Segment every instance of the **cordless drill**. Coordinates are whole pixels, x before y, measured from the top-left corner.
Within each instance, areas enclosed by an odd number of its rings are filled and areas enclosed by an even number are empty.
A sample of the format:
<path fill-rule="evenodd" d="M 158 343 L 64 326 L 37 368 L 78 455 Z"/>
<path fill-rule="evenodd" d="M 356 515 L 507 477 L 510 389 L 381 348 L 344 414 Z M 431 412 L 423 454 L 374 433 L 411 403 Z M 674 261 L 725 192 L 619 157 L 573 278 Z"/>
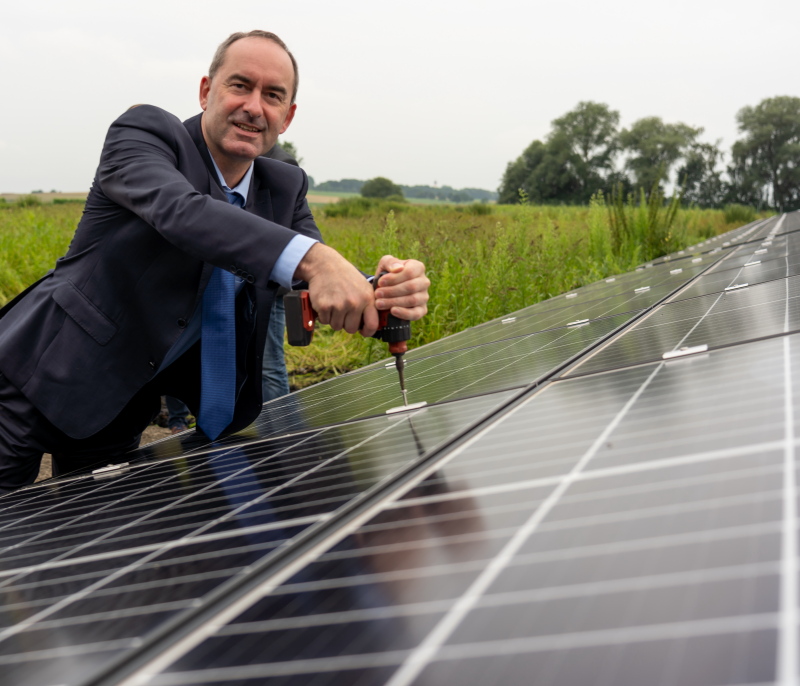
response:
<path fill-rule="evenodd" d="M 308 290 L 294 290 L 284 294 L 288 343 L 293 346 L 308 346 L 312 340 L 315 320 L 319 317 L 311 304 Z M 379 310 L 379 329 L 371 336 L 388 343 L 389 351 L 395 358 L 404 405 L 408 406 L 407 393 L 404 377 L 404 353 L 408 350 L 407 343 L 411 336 L 411 327 L 410 322 L 394 316 L 387 310 Z M 377 288 L 378 281 L 387 272 L 383 272 L 373 279 L 374 288 Z"/>

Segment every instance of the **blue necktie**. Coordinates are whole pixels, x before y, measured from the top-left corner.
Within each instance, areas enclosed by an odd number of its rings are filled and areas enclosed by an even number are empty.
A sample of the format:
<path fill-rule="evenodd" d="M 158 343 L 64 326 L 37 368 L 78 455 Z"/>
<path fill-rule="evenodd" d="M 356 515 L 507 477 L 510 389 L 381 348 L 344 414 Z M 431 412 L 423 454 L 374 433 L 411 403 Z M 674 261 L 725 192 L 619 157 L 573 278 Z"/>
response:
<path fill-rule="evenodd" d="M 235 320 L 235 276 L 228 271 L 215 267 L 202 299 L 201 347 L 201 396 L 198 423 L 205 434 L 213 441 L 217 438 L 233 419 L 236 389 Z M 242 207 L 244 199 L 238 193 L 225 191 L 230 203 Z"/>

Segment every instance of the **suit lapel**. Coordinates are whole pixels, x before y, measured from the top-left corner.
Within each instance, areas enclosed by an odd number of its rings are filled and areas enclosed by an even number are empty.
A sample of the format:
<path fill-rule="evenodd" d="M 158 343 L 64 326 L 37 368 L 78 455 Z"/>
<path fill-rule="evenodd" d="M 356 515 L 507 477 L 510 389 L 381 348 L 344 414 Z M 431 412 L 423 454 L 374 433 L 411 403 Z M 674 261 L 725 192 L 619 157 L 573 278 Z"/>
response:
<path fill-rule="evenodd" d="M 262 176 L 260 166 L 256 160 L 251 181 L 251 186 L 248 194 L 248 198 L 245 209 L 261 217 L 270 221 L 274 221 L 274 216 L 270 190 Z"/>

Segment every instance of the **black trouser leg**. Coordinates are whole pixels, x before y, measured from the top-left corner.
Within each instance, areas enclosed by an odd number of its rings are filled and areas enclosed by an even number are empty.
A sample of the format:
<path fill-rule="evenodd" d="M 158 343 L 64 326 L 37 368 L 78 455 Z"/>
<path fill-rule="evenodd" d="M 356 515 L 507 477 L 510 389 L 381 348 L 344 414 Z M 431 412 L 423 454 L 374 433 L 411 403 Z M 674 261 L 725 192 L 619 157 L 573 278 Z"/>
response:
<path fill-rule="evenodd" d="M 58 446 L 52 449 L 53 467 L 53 474 L 58 475 L 94 466 L 103 466 L 120 461 L 126 453 L 137 448 L 143 431 L 159 413 L 161 405 L 160 394 L 153 388 L 152 384 L 148 384 L 139 391 L 112 422 L 96 434 L 84 439 L 72 439 L 64 435 Z"/>
<path fill-rule="evenodd" d="M 39 427 L 41 415 L 18 390 L 0 373 L 0 494 L 5 493 L 34 482 L 38 474 L 43 453 L 47 451 L 41 444 Z"/>
<path fill-rule="evenodd" d="M 149 384 L 139 391 L 113 421 L 98 433 L 83 439 L 71 438 L 51 424 L 28 400 L 25 396 L 0 373 L 0 494 L 11 491 L 34 482 L 38 473 L 43 453 L 50 452 L 53 457 L 53 474 L 62 474 L 80 469 L 117 462 L 126 453 L 138 447 L 142 432 L 160 410 L 160 395 L 153 385 Z"/>

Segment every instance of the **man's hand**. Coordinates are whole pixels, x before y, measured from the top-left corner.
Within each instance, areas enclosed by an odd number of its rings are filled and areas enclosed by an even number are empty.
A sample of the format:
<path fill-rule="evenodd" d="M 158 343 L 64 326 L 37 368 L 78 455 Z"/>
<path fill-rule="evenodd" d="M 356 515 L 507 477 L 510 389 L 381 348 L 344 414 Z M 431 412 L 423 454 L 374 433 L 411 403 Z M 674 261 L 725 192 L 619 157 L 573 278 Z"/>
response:
<path fill-rule="evenodd" d="M 308 251 L 297 267 L 295 277 L 308 282 L 311 302 L 319 317 L 321 323 L 330 325 L 334 330 L 344 330 L 351 334 L 360 330 L 363 335 L 370 336 L 376 332 L 379 323 L 372 286 L 358 270 L 335 250 L 321 243 L 316 243 Z"/>
<path fill-rule="evenodd" d="M 427 313 L 428 291 L 431 282 L 425 275 L 425 265 L 415 259 L 401 260 L 389 255 L 384 255 L 380 260 L 375 273 L 379 275 L 382 271 L 389 272 L 380 279 L 375 295 L 375 304 L 378 310 L 390 310 L 391 314 L 401 319 L 412 321 L 420 319 Z"/>

